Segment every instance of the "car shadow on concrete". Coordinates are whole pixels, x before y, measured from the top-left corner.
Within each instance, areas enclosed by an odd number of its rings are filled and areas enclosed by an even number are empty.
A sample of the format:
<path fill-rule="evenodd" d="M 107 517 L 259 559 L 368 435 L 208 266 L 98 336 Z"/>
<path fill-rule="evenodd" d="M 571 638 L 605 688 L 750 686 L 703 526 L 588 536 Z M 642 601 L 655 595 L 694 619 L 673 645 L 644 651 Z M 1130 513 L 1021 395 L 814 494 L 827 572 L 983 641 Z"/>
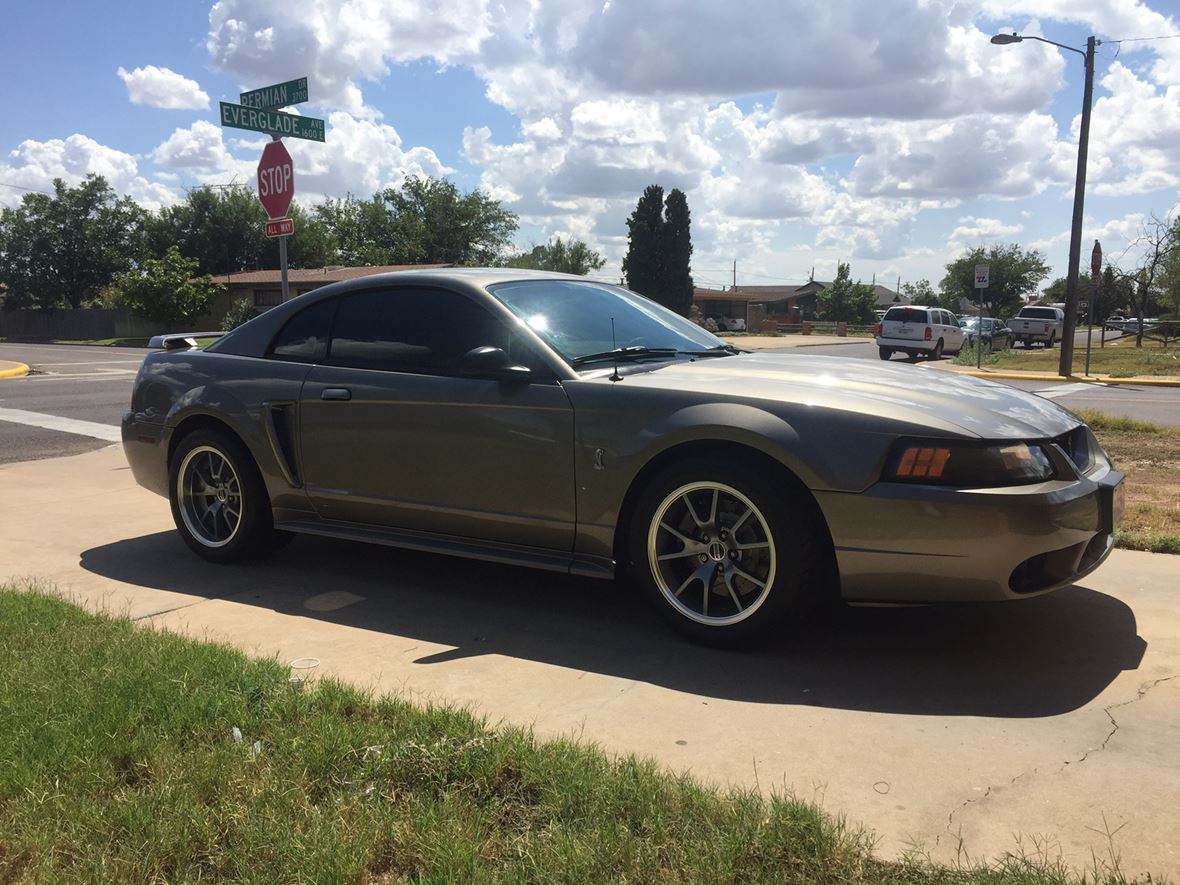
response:
<path fill-rule="evenodd" d="M 450 646 L 452 650 L 416 660 L 422 666 L 462 657 L 497 654 L 650 683 L 705 697 L 892 713 L 1002 717 L 1044 717 L 1068 712 L 1091 702 L 1120 672 L 1137 668 L 1145 650 L 1132 609 L 1113 597 L 1079 586 L 1012 604 L 849 609 L 769 646 L 753 650 L 719 650 L 694 645 L 671 632 L 626 585 L 355 543 L 302 536 L 268 561 L 232 566 L 209 565 L 188 551 L 174 532 L 163 532 L 90 549 L 81 554 L 81 566 L 92 573 L 138 586 L 214 598 Z"/>

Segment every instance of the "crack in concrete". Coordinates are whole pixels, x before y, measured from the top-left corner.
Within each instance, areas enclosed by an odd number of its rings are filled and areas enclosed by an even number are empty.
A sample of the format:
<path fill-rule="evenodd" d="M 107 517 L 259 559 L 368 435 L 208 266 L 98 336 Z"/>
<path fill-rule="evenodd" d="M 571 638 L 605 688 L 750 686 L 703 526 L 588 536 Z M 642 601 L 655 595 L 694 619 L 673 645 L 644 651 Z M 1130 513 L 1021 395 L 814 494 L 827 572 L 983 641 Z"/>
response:
<path fill-rule="evenodd" d="M 1150 691 L 1160 684 L 1178 678 L 1180 674 L 1174 674 L 1141 684 L 1134 698 L 1106 706 L 1103 711 L 1111 723 L 1111 728 L 1099 747 L 1089 749 L 1079 758 L 1075 760 L 1067 760 L 1063 763 L 1061 771 L 1072 764 L 1080 764 L 1086 761 L 1090 754 L 1104 751 L 1111 740 L 1121 727 L 1111 711 L 1134 704 L 1140 700 Z"/>

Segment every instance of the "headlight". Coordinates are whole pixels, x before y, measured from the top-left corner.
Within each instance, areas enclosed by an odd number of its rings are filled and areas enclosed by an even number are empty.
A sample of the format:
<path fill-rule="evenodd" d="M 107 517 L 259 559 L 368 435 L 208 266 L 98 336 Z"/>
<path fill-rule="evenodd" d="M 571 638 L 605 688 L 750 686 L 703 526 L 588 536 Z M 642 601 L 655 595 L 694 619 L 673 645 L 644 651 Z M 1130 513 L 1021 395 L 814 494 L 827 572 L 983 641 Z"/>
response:
<path fill-rule="evenodd" d="M 894 444 L 883 475 L 884 481 L 971 487 L 994 487 L 1037 483 L 1053 478 L 1055 473 L 1051 460 L 1040 445 L 1021 443 L 985 443 L 903 439 Z"/>

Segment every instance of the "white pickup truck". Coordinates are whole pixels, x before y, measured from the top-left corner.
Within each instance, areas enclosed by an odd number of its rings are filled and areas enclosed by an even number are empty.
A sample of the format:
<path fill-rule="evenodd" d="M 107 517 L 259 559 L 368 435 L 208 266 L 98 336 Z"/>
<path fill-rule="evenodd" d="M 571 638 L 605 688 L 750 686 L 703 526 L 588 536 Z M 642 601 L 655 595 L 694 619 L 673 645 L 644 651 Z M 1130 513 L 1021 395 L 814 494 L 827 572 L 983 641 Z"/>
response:
<path fill-rule="evenodd" d="M 1026 348 L 1039 341 L 1046 347 L 1053 347 L 1055 343 L 1061 339 L 1064 323 L 1064 311 L 1060 308 L 1045 306 L 1025 306 L 1007 324 L 1011 331 L 1013 344 L 1022 342 Z"/>

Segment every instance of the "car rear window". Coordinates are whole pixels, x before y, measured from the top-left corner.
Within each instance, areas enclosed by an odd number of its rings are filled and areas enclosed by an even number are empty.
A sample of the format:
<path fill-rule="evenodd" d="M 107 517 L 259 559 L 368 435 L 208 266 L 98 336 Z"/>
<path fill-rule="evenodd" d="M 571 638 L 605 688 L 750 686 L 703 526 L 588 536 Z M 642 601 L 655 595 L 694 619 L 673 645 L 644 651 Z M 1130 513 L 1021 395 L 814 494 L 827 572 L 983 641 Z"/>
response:
<path fill-rule="evenodd" d="M 1056 310 L 1051 308 L 1023 308 L 1018 315 L 1023 318 L 1046 319 L 1054 320 L 1058 318 Z"/>
<path fill-rule="evenodd" d="M 925 324 L 928 316 L 926 310 L 907 307 L 896 307 L 890 309 L 884 317 L 884 321 L 894 321 L 909 322 Z"/>

